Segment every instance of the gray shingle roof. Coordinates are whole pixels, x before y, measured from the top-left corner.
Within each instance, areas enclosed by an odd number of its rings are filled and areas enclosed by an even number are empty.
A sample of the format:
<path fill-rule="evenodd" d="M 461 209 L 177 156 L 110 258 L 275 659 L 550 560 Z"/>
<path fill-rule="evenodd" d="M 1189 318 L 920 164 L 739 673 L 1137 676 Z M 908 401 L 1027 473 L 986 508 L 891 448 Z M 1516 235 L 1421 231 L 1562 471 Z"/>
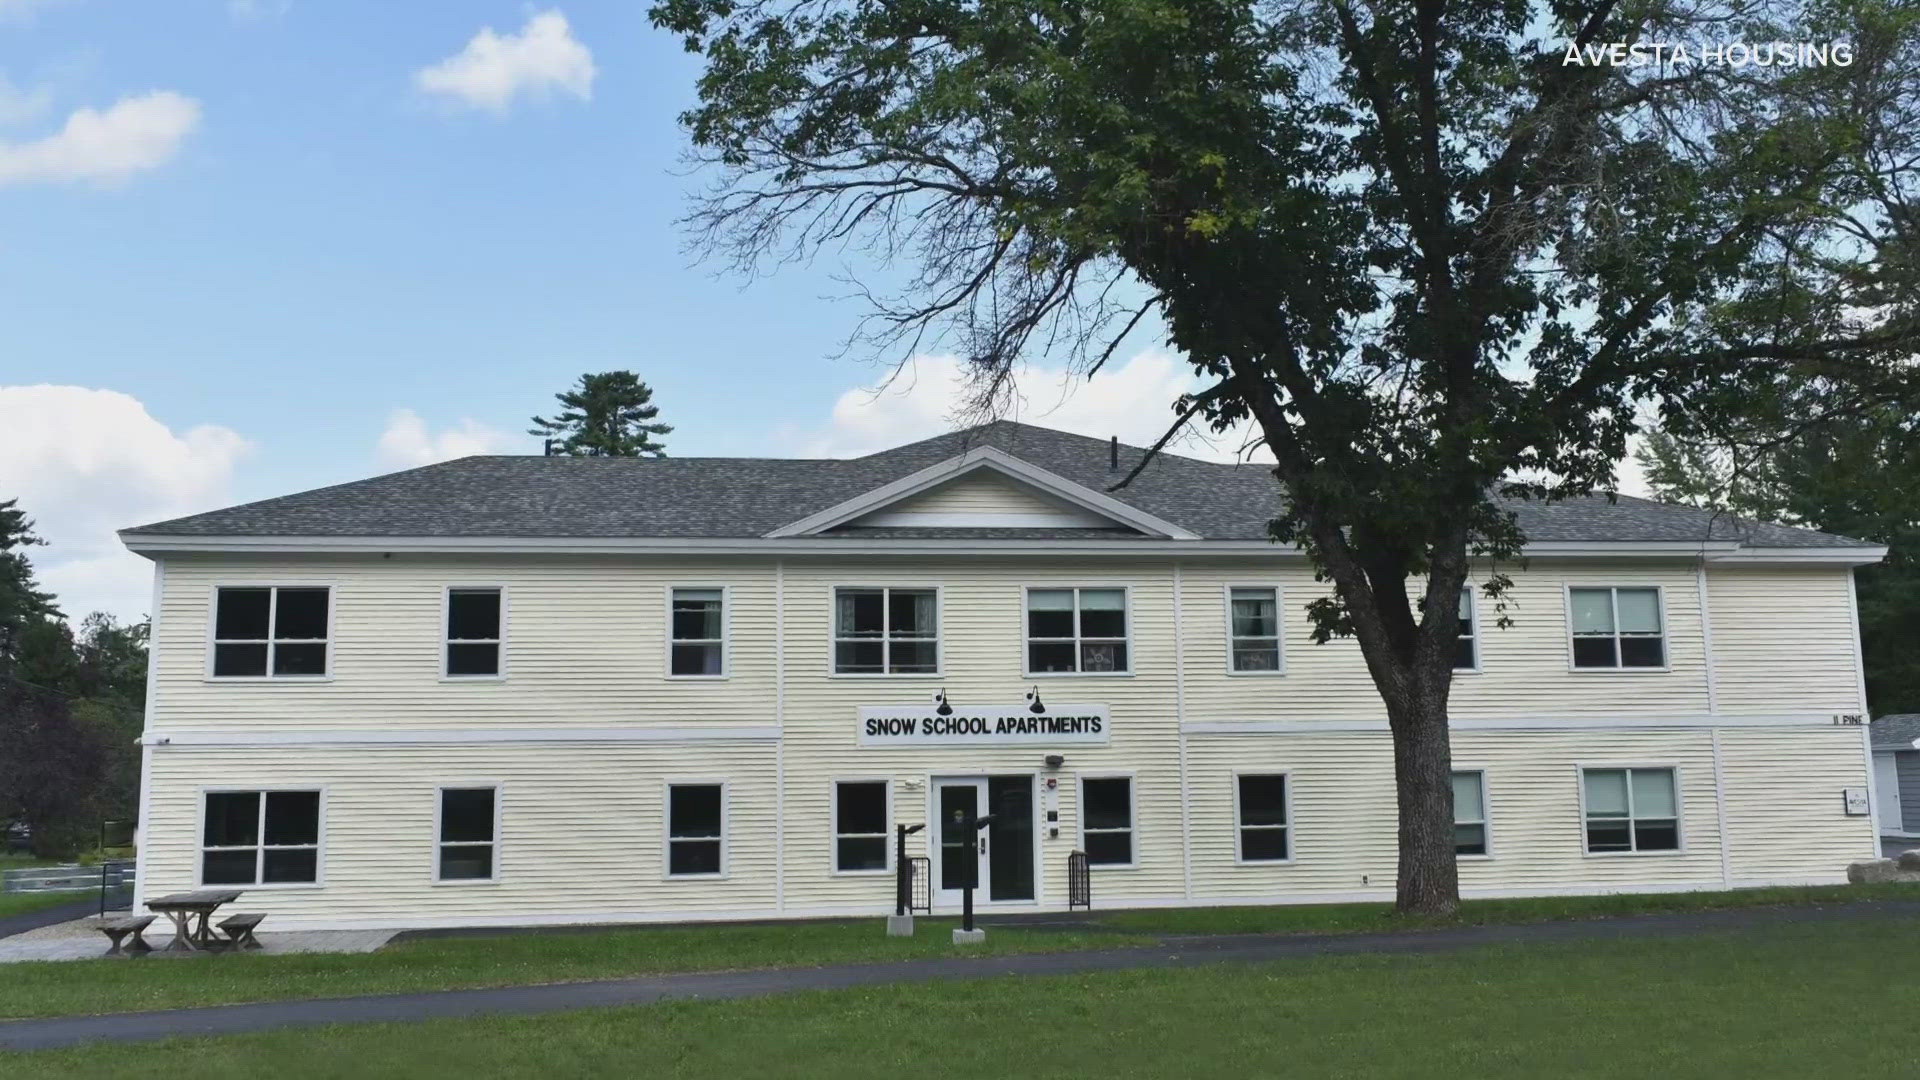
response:
<path fill-rule="evenodd" d="M 665 459 L 477 456 L 128 529 L 126 537 L 195 536 L 658 538 L 753 538 L 979 446 L 990 446 L 1094 490 L 1103 491 L 1142 458 L 1144 449 L 1122 445 L 1119 470 L 1110 468 L 1107 441 L 1000 420 L 854 459 L 669 458 Z M 1536 542 L 1597 542 L 1734 540 L 1761 547 L 1851 547 L 1872 545 L 1835 535 L 1714 515 L 1707 511 L 1621 496 L 1575 499 L 1552 505 L 1515 503 L 1525 533 Z M 1118 500 L 1209 539 L 1262 539 L 1280 503 L 1280 490 L 1266 465 L 1206 462 L 1163 452 L 1128 487 L 1109 493 Z M 1037 537 L 1034 531 L 844 528 L 835 535 L 968 538 Z M 1058 529 L 1074 538 L 1123 534 Z"/>
<path fill-rule="evenodd" d="M 1870 744 L 1876 748 L 1912 750 L 1916 739 L 1920 739 L 1920 714 L 1893 714 L 1874 719 L 1870 726 Z"/>

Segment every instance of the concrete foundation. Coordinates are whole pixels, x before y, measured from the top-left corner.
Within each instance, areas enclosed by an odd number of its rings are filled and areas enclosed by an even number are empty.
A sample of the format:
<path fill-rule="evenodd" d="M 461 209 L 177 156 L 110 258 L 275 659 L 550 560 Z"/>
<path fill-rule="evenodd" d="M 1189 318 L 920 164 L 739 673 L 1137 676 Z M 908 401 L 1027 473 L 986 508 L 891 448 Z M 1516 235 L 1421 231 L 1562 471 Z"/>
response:
<path fill-rule="evenodd" d="M 891 915 L 887 916 L 886 931 L 888 937 L 911 937 L 914 933 L 914 917 L 910 914 L 907 915 Z"/>
<path fill-rule="evenodd" d="M 952 932 L 952 939 L 954 944 L 961 945 L 980 944 L 985 942 L 986 932 L 983 928 L 977 928 L 970 931 L 956 927 Z"/>

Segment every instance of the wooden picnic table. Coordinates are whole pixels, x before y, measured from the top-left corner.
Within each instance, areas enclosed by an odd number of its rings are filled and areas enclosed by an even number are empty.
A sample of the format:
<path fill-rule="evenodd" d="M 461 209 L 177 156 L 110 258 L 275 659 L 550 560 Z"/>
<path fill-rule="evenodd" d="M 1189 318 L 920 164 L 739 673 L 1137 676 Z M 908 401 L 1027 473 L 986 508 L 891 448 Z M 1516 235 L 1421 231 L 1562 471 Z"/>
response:
<path fill-rule="evenodd" d="M 219 908 L 238 899 L 242 894 L 241 890 L 207 889 L 166 895 L 147 901 L 146 905 L 151 911 L 167 916 L 174 924 L 175 938 L 165 947 L 165 951 L 190 951 L 207 949 L 216 941 L 209 926 L 210 917 Z"/>

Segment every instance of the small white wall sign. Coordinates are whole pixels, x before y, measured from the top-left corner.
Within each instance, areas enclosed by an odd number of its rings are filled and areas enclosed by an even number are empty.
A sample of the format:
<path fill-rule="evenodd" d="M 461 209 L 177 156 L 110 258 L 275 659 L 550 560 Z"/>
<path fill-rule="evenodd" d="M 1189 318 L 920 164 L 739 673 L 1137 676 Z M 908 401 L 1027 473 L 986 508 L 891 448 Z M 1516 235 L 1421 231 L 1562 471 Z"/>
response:
<path fill-rule="evenodd" d="M 1871 813 L 1867 788 L 1862 787 L 1848 787 L 1843 790 L 1846 816 L 1867 816 Z"/>
<path fill-rule="evenodd" d="M 1054 706 L 1036 714 L 1028 704 L 981 706 L 885 706 L 859 707 L 859 744 L 872 746 L 935 745 L 1105 745 L 1109 742 L 1110 720 L 1107 705 L 1073 704 Z"/>

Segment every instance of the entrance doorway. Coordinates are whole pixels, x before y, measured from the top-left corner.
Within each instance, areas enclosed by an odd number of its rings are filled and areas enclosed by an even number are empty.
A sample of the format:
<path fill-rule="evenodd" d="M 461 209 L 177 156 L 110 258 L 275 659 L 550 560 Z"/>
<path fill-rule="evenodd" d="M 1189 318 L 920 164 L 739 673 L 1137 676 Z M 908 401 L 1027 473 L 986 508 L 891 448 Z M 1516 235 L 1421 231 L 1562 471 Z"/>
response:
<path fill-rule="evenodd" d="M 975 885 L 975 902 L 1029 902 L 1035 899 L 1036 870 L 1035 866 L 1034 781 L 1031 774 L 1011 776 L 938 778 L 933 781 L 934 842 L 933 867 L 934 903 L 943 906 L 959 906 L 962 888 L 970 881 Z M 990 825 L 969 836 L 956 819 L 988 814 L 995 815 Z"/>

